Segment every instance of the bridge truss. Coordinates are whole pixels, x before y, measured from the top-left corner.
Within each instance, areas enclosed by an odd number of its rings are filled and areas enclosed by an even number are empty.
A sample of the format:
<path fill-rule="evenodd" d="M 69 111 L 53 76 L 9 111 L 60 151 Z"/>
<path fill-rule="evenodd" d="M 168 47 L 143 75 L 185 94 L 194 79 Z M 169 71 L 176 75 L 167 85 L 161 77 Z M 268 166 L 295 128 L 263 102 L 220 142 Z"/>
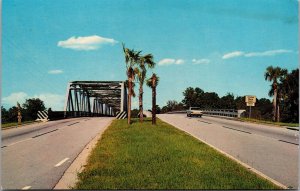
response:
<path fill-rule="evenodd" d="M 95 116 L 115 116 L 119 113 L 123 113 L 127 111 L 127 93 L 124 81 L 73 81 L 68 84 L 66 95 L 64 111 L 64 117 L 72 117 Z"/>

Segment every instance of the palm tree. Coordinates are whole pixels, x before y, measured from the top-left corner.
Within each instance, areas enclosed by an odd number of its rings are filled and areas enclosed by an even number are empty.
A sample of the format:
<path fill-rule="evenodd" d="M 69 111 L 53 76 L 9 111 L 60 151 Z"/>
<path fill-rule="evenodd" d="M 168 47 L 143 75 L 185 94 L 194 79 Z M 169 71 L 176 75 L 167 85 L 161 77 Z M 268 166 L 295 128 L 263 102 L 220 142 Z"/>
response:
<path fill-rule="evenodd" d="M 134 67 L 139 60 L 140 58 L 140 51 L 138 52 L 132 49 L 130 49 L 126 48 L 124 42 L 122 45 L 125 58 L 126 66 L 126 72 L 128 79 L 128 113 L 128 124 L 130 124 L 131 120 L 131 99 L 133 92 L 133 82 L 135 78 L 135 73 L 136 69 Z"/>
<path fill-rule="evenodd" d="M 269 92 L 269 96 L 273 96 L 273 121 L 279 121 L 280 117 L 279 110 L 278 98 L 281 97 L 281 92 L 279 97 L 278 95 L 278 80 L 286 75 L 287 71 L 286 69 L 281 69 L 280 67 L 276 67 L 268 66 L 265 73 L 265 80 L 273 82 L 272 83 L 271 88 Z"/>
<path fill-rule="evenodd" d="M 138 64 L 139 68 L 135 70 L 138 77 L 139 85 L 139 112 L 140 122 L 143 122 L 143 86 L 145 79 L 147 70 L 146 67 L 149 68 L 154 68 L 155 64 L 153 60 L 153 56 L 152 54 L 148 54 L 144 56 L 141 56 L 139 61 Z"/>
<path fill-rule="evenodd" d="M 147 80 L 147 87 L 148 85 L 151 89 L 152 87 L 152 124 L 155 125 L 156 125 L 156 88 L 158 84 L 159 80 L 159 78 L 154 72 L 152 76 L 152 77 Z"/>

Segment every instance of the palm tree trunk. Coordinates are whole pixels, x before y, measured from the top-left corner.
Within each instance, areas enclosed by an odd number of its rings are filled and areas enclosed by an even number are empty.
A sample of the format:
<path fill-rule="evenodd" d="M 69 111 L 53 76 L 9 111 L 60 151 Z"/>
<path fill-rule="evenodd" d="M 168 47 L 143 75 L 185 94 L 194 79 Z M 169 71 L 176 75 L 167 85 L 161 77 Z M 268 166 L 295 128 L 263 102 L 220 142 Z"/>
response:
<path fill-rule="evenodd" d="M 143 122 L 143 85 L 140 81 L 139 94 L 139 109 L 140 117 L 139 115 L 140 121 L 141 122 Z"/>
<path fill-rule="evenodd" d="M 155 79 L 152 79 L 152 125 L 156 125 L 156 92 Z"/>
<path fill-rule="evenodd" d="M 276 114 L 277 122 L 280 122 L 280 107 L 281 93 L 278 93 L 277 98 L 278 96 L 277 105 L 277 113 Z"/>
<path fill-rule="evenodd" d="M 275 122 L 276 121 L 277 107 L 277 88 L 274 89 L 273 104 L 273 121 Z"/>
<path fill-rule="evenodd" d="M 128 113 L 127 111 L 128 115 L 128 124 L 130 124 L 131 120 L 131 101 L 132 87 L 132 79 L 130 76 L 128 79 L 128 91 L 129 89 L 128 94 Z"/>
<path fill-rule="evenodd" d="M 277 122 L 280 122 L 280 104 L 278 104 L 277 107 Z"/>

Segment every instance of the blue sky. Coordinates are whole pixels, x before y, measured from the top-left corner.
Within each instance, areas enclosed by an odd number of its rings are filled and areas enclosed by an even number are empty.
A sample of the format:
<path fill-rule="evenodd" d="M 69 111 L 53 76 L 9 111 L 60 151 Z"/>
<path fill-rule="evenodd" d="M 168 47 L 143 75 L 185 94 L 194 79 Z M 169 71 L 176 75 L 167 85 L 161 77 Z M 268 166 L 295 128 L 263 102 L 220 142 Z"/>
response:
<path fill-rule="evenodd" d="M 147 72 L 149 76 L 155 71 L 160 77 L 160 83 L 157 90 L 158 97 L 157 101 L 160 106 L 164 106 L 167 100 L 174 100 L 181 101 L 183 97 L 182 93 L 186 87 L 199 87 L 205 91 L 217 92 L 222 97 L 228 92 L 232 92 L 235 96 L 255 95 L 259 98 L 264 97 L 268 98 L 269 82 L 264 81 L 264 71 L 268 65 L 277 66 L 290 70 L 298 68 L 299 49 L 298 44 L 298 0 L 292 0 L 176 0 L 114 0 L 3 0 L 2 5 L 2 105 L 8 107 L 31 97 L 38 97 L 45 101 L 46 106 L 58 110 L 63 110 L 64 98 L 68 81 L 78 80 L 126 80 L 124 57 L 121 46 L 122 41 L 128 47 L 143 51 L 142 53 L 152 53 L 157 64 L 155 70 Z M 151 107 L 151 90 L 145 86 L 145 94 L 144 103 L 147 109 Z M 137 107 L 137 98 L 133 103 L 133 107 Z"/>

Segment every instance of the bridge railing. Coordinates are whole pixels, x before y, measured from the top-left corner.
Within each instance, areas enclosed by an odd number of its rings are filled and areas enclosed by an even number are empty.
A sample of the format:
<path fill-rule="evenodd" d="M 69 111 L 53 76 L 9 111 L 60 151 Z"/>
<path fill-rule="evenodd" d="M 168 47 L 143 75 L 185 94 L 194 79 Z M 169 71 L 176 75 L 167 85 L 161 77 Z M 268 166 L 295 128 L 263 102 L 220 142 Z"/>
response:
<path fill-rule="evenodd" d="M 216 116 L 233 117 L 240 118 L 245 111 L 245 110 L 226 109 L 200 109 L 203 113 L 205 115 Z M 186 113 L 186 110 L 182 110 L 180 111 L 171 111 L 167 113 L 169 114 L 182 113 Z"/>

